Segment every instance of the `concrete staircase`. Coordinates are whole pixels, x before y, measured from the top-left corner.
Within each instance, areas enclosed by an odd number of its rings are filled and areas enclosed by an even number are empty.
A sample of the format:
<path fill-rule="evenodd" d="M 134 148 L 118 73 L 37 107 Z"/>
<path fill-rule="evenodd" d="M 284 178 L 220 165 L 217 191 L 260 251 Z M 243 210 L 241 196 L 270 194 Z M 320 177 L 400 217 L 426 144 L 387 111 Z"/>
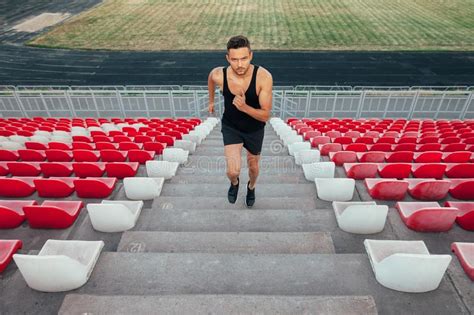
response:
<path fill-rule="evenodd" d="M 466 312 L 451 281 L 443 280 L 438 290 L 429 293 L 413 295 L 390 290 L 377 283 L 362 243 L 367 236 L 350 235 L 338 229 L 330 203 L 316 199 L 315 185 L 306 181 L 301 170 L 283 148 L 276 150 L 281 144 L 270 126 L 266 127 L 261 175 L 257 186 L 255 206 L 250 210 L 245 207 L 245 183 L 249 180 L 244 161 L 238 200 L 234 205 L 228 203 L 226 195 L 229 183 L 226 178 L 220 127 L 218 125 L 191 157 L 189 163 L 179 168 L 177 176 L 165 183 L 161 196 L 144 208 L 135 229 L 122 233 L 106 234 L 93 231 L 87 216 L 74 233 L 73 239 L 106 239 L 108 250 L 102 253 L 88 283 L 74 292 L 47 294 L 31 291 L 17 271 L 10 279 L 2 298 L 7 312 L 22 312 L 76 314 L 157 314 L 246 314 L 250 313 L 283 314 L 319 313 L 324 314 L 409 314 L 417 313 L 458 314 Z M 389 222 L 383 232 L 369 237 L 376 239 L 398 239 Z M 18 294 L 26 296 L 24 305 L 7 304 Z M 113 199 L 120 199 L 123 195 L 123 189 Z M 357 191 L 353 200 L 361 200 Z"/>

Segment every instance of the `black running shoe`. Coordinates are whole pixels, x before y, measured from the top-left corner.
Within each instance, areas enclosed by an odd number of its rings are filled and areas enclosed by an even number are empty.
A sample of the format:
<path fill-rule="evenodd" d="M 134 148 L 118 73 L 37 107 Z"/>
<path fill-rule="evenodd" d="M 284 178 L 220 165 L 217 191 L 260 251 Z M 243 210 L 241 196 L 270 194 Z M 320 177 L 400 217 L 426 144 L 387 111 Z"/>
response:
<path fill-rule="evenodd" d="M 231 181 L 231 184 L 228 191 L 228 201 L 233 204 L 236 202 L 239 188 L 239 179 L 238 177 L 238 181 L 237 185 L 234 186 Z"/>
<path fill-rule="evenodd" d="M 248 208 L 249 208 L 253 206 L 255 202 L 255 186 L 254 189 L 250 189 L 249 186 L 249 182 L 247 185 L 247 189 L 246 204 Z"/>

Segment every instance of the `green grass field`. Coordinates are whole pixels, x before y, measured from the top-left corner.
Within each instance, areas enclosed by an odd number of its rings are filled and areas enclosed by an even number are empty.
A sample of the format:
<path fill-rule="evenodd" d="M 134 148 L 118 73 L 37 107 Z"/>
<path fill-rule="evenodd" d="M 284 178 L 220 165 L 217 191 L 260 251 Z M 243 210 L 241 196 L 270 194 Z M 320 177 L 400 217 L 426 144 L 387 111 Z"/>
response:
<path fill-rule="evenodd" d="M 102 4 L 71 19 L 47 33 L 31 41 L 30 45 L 79 49 L 142 50 L 224 50 L 228 38 L 233 35 L 244 34 L 251 40 L 254 49 L 279 50 L 467 50 L 474 51 L 474 0 L 241 0 L 237 1 L 223 0 L 176 0 L 105 0 Z"/>

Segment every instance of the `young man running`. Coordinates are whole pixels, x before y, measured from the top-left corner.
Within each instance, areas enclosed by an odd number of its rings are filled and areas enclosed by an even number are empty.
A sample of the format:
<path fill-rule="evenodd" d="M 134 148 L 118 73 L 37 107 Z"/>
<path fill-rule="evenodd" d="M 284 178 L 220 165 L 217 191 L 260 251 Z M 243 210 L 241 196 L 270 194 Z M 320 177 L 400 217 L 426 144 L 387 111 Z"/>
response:
<path fill-rule="evenodd" d="M 247 162 L 249 170 L 249 180 L 247 187 L 246 205 L 251 208 L 255 202 L 255 188 L 259 171 L 259 163 L 264 134 L 265 122 L 270 118 L 272 105 L 272 89 L 273 81 L 270 72 L 262 67 L 251 64 L 253 55 L 248 39 L 243 36 L 235 36 L 228 40 L 226 58 L 230 66 L 213 68 L 208 77 L 209 105 L 209 112 L 214 113 L 214 105 L 215 87 L 218 86 L 224 97 L 225 110 L 222 119 L 222 130 L 227 169 L 227 175 L 231 183 L 228 192 L 228 199 L 230 203 L 235 203 L 237 198 L 239 186 L 239 177 L 241 169 L 241 156 L 242 146 L 247 150 Z"/>

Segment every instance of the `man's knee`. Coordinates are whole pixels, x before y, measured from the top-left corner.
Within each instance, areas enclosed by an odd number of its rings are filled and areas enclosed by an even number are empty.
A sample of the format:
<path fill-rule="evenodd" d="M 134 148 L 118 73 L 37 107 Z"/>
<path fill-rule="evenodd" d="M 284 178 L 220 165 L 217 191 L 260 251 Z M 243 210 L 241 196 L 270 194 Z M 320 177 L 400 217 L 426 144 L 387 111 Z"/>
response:
<path fill-rule="evenodd" d="M 240 170 L 227 170 L 227 176 L 233 178 L 238 177 L 240 174 Z"/>
<path fill-rule="evenodd" d="M 258 162 L 254 163 L 251 163 L 248 165 L 249 169 L 250 172 L 255 174 L 259 172 L 259 166 Z"/>

